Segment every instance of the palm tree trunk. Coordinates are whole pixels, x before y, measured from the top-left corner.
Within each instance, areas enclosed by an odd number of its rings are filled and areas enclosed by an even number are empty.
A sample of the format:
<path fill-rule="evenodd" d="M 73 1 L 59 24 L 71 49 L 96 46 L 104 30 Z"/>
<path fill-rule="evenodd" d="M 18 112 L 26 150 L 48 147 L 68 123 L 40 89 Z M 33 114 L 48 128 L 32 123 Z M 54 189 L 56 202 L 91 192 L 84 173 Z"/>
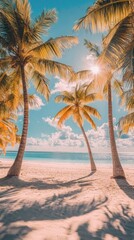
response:
<path fill-rule="evenodd" d="M 89 154 L 91 166 L 91 171 L 95 172 L 97 170 L 96 167 L 93 157 L 92 152 L 90 147 L 89 142 L 84 130 L 83 126 L 80 126 L 81 129 L 86 142 L 88 150 L 88 154 Z"/>
<path fill-rule="evenodd" d="M 125 175 L 122 167 L 120 162 L 117 150 L 116 145 L 114 133 L 113 121 L 112 106 L 112 97 L 111 88 L 111 84 L 109 81 L 108 86 L 108 115 L 109 129 L 109 133 L 111 149 L 112 158 L 113 166 L 113 177 L 116 178 L 125 178 Z"/>
<path fill-rule="evenodd" d="M 28 95 L 27 91 L 26 80 L 24 68 L 24 66 L 22 63 L 21 68 L 22 82 L 23 90 L 24 106 L 24 112 L 23 127 L 21 139 L 18 151 L 16 158 L 7 175 L 7 177 L 18 176 L 19 176 L 22 164 L 23 157 L 25 149 L 27 137 L 28 127 L 28 119 L 29 115 L 28 102 Z"/>

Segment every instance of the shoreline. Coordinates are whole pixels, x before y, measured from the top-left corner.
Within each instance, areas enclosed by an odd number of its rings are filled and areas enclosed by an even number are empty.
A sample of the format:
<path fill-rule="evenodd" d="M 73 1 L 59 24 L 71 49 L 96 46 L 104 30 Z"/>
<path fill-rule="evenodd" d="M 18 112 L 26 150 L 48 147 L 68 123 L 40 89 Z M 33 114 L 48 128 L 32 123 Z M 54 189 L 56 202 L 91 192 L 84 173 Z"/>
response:
<path fill-rule="evenodd" d="M 32 159 L 28 160 L 29 159 L 24 159 L 22 165 L 27 164 L 31 164 L 29 165 L 35 164 L 40 165 L 38 164 L 43 165 L 54 165 L 56 167 L 57 165 L 63 167 L 65 164 L 65 166 L 69 166 L 73 167 L 74 165 L 80 167 L 78 166 L 85 168 L 87 166 L 89 166 L 90 169 L 90 162 L 84 162 L 80 161 L 82 162 L 72 161 L 72 163 L 70 159 L 70 161 L 64 161 L 63 159 L 63 163 L 61 159 L 61 161 L 54 160 L 56 161 L 50 160 L 50 161 L 45 159 L 45 160 L 36 159 Z M 97 167 L 98 165 L 98 168 L 112 168 L 112 162 L 104 162 L 103 160 L 101 164 L 101 161 L 95 161 Z M 2 159 L 4 158 L 0 159 L 0 164 L 5 164 L 9 165 L 9 164 L 11 165 L 13 163 L 14 159 Z M 130 168 L 134 170 L 134 165 L 133 161 L 132 163 L 128 162 L 130 163 L 125 163 L 121 162 L 121 163 L 124 169 L 125 168 Z"/>

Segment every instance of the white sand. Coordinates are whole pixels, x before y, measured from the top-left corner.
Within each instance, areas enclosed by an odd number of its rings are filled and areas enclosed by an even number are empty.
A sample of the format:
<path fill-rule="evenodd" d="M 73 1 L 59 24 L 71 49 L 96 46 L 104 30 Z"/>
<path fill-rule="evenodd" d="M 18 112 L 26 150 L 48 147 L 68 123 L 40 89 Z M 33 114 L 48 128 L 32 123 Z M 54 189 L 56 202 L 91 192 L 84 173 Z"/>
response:
<path fill-rule="evenodd" d="M 89 165 L 87 164 L 61 164 L 53 163 L 49 164 L 43 163 L 36 163 L 24 162 L 21 175 L 19 180 L 15 178 L 5 180 L 1 179 L 0 182 L 0 240 L 85 240 L 99 239 L 108 240 L 114 239 L 115 240 L 134 240 L 134 166 L 128 166 L 124 167 L 127 179 L 128 180 L 115 180 L 110 178 L 112 175 L 112 169 L 107 166 L 99 166 L 98 170 L 95 174 L 91 175 Z M 6 174 L 11 163 L 8 161 L 2 161 L 0 164 L 0 178 L 3 178 Z"/>

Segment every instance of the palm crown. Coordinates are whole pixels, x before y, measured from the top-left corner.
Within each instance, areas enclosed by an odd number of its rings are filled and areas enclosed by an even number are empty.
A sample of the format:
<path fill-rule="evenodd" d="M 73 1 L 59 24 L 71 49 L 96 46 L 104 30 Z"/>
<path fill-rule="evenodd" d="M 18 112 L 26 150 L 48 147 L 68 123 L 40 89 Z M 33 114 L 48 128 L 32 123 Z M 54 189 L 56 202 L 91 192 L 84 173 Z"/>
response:
<path fill-rule="evenodd" d="M 55 99 L 56 102 L 63 102 L 68 105 L 65 107 L 60 111 L 56 114 L 55 118 L 59 118 L 58 123 L 59 126 L 61 126 L 63 122 L 67 119 L 72 116 L 73 120 L 81 127 L 83 124 L 84 119 L 86 119 L 91 125 L 94 129 L 96 129 L 96 125 L 90 115 L 92 115 L 95 117 L 99 118 L 101 117 L 99 113 L 96 109 L 92 107 L 87 105 L 87 103 L 90 103 L 94 101 L 94 100 L 98 100 L 98 94 L 94 93 L 89 93 L 89 86 L 88 88 L 86 87 L 77 85 L 74 90 L 75 91 L 69 92 L 65 91 L 60 94 L 62 95 L 57 96 Z"/>
<path fill-rule="evenodd" d="M 17 79 L 21 78 L 20 65 L 24 65 L 25 67 L 27 79 L 31 79 L 34 85 L 38 92 L 42 94 L 48 99 L 49 91 L 47 85 L 47 78 L 43 76 L 46 72 L 57 75 L 60 74 L 64 79 L 71 70 L 70 67 L 52 60 L 55 57 L 61 57 L 64 49 L 70 47 L 77 42 L 77 38 L 73 37 L 59 37 L 54 39 L 50 39 L 43 43 L 42 34 L 46 34 L 51 25 L 57 20 L 56 13 L 55 9 L 45 12 L 44 10 L 42 13 L 34 22 L 31 19 L 31 11 L 30 6 L 27 0 L 17 0 L 12 3 L 7 0 L 3 0 L 0 4 L 0 23 L 1 21 L 0 28 L 1 29 L 0 36 L 0 45 L 3 50 L 2 55 L 5 57 L 1 57 L 0 60 L 1 67 L 5 68 L 6 66 L 10 67 L 10 76 L 11 74 L 11 68 L 13 73 L 13 77 Z M 15 75 L 14 73 L 15 68 Z"/>

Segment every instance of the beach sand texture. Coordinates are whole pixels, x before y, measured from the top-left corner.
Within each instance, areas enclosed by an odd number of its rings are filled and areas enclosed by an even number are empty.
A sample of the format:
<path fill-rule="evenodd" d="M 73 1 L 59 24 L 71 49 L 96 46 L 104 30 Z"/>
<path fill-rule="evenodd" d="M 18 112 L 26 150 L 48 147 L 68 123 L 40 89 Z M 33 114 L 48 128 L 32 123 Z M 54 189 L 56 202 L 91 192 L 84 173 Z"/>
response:
<path fill-rule="evenodd" d="M 126 180 L 120 179 L 115 180 L 110 178 L 112 175 L 112 170 L 110 167 L 100 165 L 97 172 L 93 174 L 90 172 L 89 164 L 69 164 L 49 163 L 51 164 L 37 162 L 35 163 L 24 162 L 21 174 L 19 179 L 14 178 L 10 179 L 2 179 L 6 174 L 11 163 L 10 161 L 1 161 L 0 166 L 0 240 L 90 240 L 94 239 L 97 240 L 101 239 L 108 240 L 114 239 L 115 240 L 134 240 L 134 166 L 125 166 L 124 168 L 127 178 Z"/>

